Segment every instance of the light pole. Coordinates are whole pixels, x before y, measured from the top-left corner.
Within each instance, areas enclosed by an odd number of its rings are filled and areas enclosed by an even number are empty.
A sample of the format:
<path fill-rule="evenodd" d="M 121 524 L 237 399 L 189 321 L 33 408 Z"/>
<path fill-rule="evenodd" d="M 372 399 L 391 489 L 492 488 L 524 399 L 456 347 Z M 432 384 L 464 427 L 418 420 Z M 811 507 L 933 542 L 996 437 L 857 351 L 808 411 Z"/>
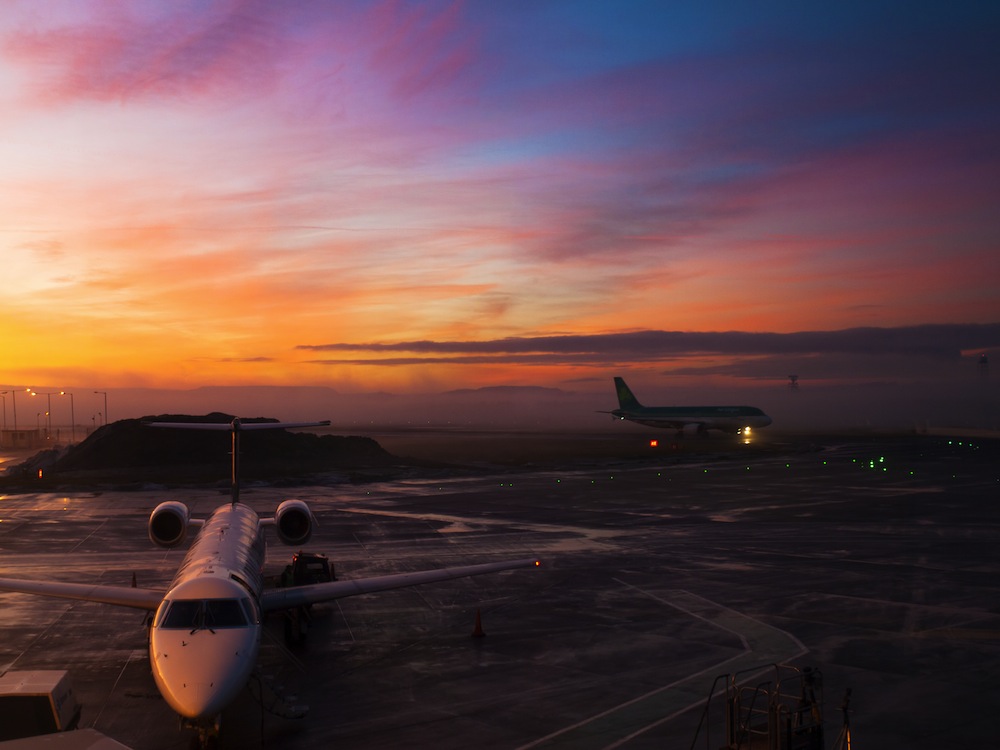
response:
<path fill-rule="evenodd" d="M 104 424 L 106 425 L 108 422 L 107 396 L 107 392 L 98 391 L 94 391 L 95 394 L 102 395 L 104 396 Z"/>
<path fill-rule="evenodd" d="M 12 402 L 14 422 L 14 431 L 17 432 L 16 402 L 16 393 L 15 389 L 10 391 L 3 391 L 2 394 L 5 395 L 9 393 L 12 397 Z M 4 400 L 4 419 L 5 417 L 5 398 Z"/>
<path fill-rule="evenodd" d="M 72 434 L 71 442 L 75 444 L 75 411 L 73 394 L 64 391 L 60 391 L 59 395 L 67 395 L 70 397 L 71 407 L 71 436 Z"/>
<path fill-rule="evenodd" d="M 43 395 L 47 396 L 47 409 L 46 413 L 47 419 L 46 436 L 46 440 L 51 440 L 51 395 L 59 395 L 59 392 L 40 392 L 30 391 L 32 396 Z"/>

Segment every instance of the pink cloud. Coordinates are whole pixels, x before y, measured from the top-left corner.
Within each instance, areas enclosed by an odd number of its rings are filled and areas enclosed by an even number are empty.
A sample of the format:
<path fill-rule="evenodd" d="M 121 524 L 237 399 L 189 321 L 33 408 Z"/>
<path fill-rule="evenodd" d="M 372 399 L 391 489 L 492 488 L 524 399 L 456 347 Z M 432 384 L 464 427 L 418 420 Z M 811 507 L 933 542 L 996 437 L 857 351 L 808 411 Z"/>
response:
<path fill-rule="evenodd" d="M 154 96 L 188 96 L 218 93 L 240 89 L 248 95 L 251 84 L 258 92 L 274 85 L 275 63 L 279 48 L 269 23 L 257 13 L 265 4 L 234 2 L 213 13 L 211 9 L 200 15 L 180 12 L 147 18 L 127 6 L 107 6 L 95 12 L 88 22 L 43 30 L 15 32 L 5 40 L 4 49 L 9 57 L 42 73 L 33 87 L 35 95 L 50 103 L 71 100 L 124 100 Z"/>
<path fill-rule="evenodd" d="M 475 57 L 476 34 L 463 24 L 461 3 L 453 3 L 440 12 L 421 7 L 392 2 L 375 6 L 361 27 L 366 30 L 372 51 L 370 61 L 373 69 L 393 80 L 393 91 L 402 98 L 409 99 L 424 94 L 448 89 L 459 79 Z"/>

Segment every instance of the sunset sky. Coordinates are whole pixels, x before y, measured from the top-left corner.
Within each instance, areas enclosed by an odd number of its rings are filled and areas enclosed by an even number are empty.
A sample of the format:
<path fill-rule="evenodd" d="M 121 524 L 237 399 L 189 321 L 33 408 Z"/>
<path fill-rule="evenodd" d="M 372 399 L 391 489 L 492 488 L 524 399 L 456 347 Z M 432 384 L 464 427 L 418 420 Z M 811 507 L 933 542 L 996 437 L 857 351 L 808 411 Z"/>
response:
<path fill-rule="evenodd" d="M 973 358 L 1000 348 L 1000 10 L 995 2 L 487 2 L 6 2 L 0 20 L 0 352 L 0 387 L 100 388 L 315 384 L 350 391 L 426 392 L 497 385 L 573 386 L 633 372 L 638 381 L 715 377 L 764 382 L 813 363 L 813 378 L 895 377 L 914 368 L 892 357 Z"/>

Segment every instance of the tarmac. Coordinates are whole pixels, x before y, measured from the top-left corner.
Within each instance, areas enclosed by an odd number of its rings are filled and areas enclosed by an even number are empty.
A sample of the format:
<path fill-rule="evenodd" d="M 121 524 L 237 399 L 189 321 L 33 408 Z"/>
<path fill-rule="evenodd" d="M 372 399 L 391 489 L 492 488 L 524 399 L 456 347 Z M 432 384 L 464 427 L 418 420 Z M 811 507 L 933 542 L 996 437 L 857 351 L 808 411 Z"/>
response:
<path fill-rule="evenodd" d="M 718 677 L 736 672 L 753 684 L 772 679 L 775 662 L 821 671 L 826 748 L 836 747 L 846 689 L 851 688 L 850 729 L 858 748 L 996 747 L 1000 660 L 1000 441 L 917 435 L 768 436 L 749 446 L 725 437 L 680 440 L 665 431 L 641 430 L 611 436 L 412 432 L 371 435 L 393 453 L 444 462 L 361 483 L 244 488 L 242 499 L 264 514 L 291 496 L 308 501 L 320 523 L 307 550 L 328 554 L 340 579 L 537 555 L 543 566 L 318 604 L 304 644 L 286 645 L 280 616 L 270 621 L 260 660 L 262 677 L 223 718 L 222 746 L 229 748 L 717 748 L 723 746 L 723 704 L 717 695 L 705 709 Z M 0 670 L 69 669 L 83 708 L 82 724 L 137 750 L 187 747 L 191 737 L 160 697 L 150 675 L 142 613 L 101 605 L 0 593 Z M 96 491 L 0 496 L 0 568 L 5 576 L 127 585 L 166 586 L 184 553 L 151 547 L 145 528 L 150 510 L 165 499 L 182 500 L 199 516 L 227 500 L 221 491 L 152 488 L 139 492 Z M 294 551 L 270 539 L 267 572 L 277 576 Z M 281 718 L 304 704 L 305 718 Z"/>

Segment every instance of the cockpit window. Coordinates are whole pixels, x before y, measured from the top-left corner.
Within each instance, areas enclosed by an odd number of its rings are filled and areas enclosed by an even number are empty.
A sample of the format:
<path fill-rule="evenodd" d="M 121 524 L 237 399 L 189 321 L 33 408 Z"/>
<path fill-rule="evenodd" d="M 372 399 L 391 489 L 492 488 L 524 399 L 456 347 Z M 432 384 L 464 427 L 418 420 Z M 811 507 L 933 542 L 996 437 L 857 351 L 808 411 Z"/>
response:
<path fill-rule="evenodd" d="M 172 629 L 186 628 L 189 629 L 197 626 L 201 609 L 201 600 L 178 600 L 171 603 L 162 623 L 161 627 Z"/>
<path fill-rule="evenodd" d="M 244 612 L 238 600 L 233 599 L 205 601 L 205 621 L 207 626 L 223 628 L 228 627 L 243 627 L 248 624 Z"/>
<path fill-rule="evenodd" d="M 176 600 L 171 602 L 160 627 L 167 629 L 184 629 L 193 630 L 205 628 L 209 629 L 241 627 L 246 627 L 248 623 L 246 614 L 238 599 L 211 599 L 207 600 Z"/>

